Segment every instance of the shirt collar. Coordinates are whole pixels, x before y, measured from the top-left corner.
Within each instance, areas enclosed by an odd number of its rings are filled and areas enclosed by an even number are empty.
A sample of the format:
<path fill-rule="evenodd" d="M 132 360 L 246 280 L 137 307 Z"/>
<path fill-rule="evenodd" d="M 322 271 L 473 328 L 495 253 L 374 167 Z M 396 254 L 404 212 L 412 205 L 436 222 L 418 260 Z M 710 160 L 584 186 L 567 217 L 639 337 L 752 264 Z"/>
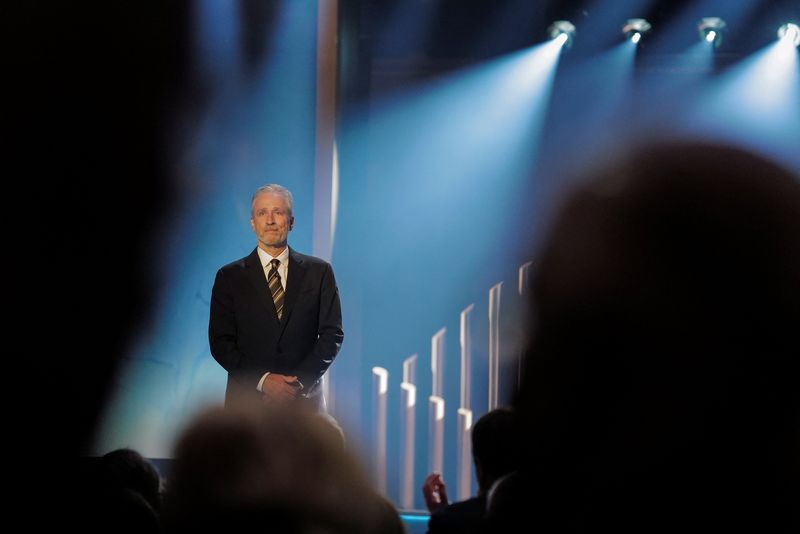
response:
<path fill-rule="evenodd" d="M 273 257 L 258 246 L 257 252 L 263 267 L 268 267 L 272 259 L 277 259 L 281 262 L 281 266 L 288 265 L 289 247 L 287 246 L 277 257 Z"/>

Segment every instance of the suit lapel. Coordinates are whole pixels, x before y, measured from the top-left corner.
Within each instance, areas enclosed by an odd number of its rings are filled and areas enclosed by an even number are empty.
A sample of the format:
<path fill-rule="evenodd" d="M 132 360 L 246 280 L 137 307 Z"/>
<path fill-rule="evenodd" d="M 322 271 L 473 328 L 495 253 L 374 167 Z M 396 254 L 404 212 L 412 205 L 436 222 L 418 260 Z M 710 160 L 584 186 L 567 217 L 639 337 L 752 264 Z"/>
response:
<path fill-rule="evenodd" d="M 256 249 L 246 258 L 245 263 L 247 270 L 247 275 L 256 292 L 258 300 L 262 302 L 269 317 L 277 324 L 278 322 L 276 308 L 270 292 L 264 272 L 264 268 L 262 265 Z"/>
<path fill-rule="evenodd" d="M 301 257 L 293 249 L 289 248 L 289 260 L 287 280 L 287 285 L 284 300 L 284 308 L 281 323 L 281 335 L 291 315 L 293 308 L 307 272 L 307 266 Z"/>

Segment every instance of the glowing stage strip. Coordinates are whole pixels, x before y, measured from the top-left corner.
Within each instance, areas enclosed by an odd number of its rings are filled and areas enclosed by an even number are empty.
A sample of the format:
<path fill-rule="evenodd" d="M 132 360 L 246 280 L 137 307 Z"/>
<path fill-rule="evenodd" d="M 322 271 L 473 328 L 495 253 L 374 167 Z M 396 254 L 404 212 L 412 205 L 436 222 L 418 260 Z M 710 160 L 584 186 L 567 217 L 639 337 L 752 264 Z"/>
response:
<path fill-rule="evenodd" d="M 312 254 L 330 262 L 332 258 L 338 197 L 338 165 L 335 142 L 337 63 L 338 0 L 329 0 L 318 3 L 317 14 L 316 79 L 316 102 L 315 173 L 313 208 Z M 328 411 L 335 411 L 334 373 L 332 369 L 323 375 L 321 386 Z"/>
<path fill-rule="evenodd" d="M 529 273 L 532 262 L 529 261 L 521 265 L 518 270 L 518 294 L 523 297 L 527 292 L 528 287 Z"/>
<path fill-rule="evenodd" d="M 442 328 L 432 336 L 431 343 L 431 361 L 432 383 L 432 395 L 442 397 L 444 396 L 445 347 L 445 340 L 446 328 Z"/>
<path fill-rule="evenodd" d="M 414 479 L 415 455 L 415 421 L 416 399 L 416 385 L 406 382 L 400 384 L 401 392 L 400 444 L 400 483 L 399 500 L 400 508 L 407 510 L 414 509 L 414 499 L 417 489 Z"/>
<path fill-rule="evenodd" d="M 445 400 L 439 396 L 429 396 L 429 448 L 428 455 L 429 461 L 428 468 L 428 472 L 435 472 L 442 473 L 443 469 L 444 449 L 444 429 L 445 407 Z"/>
<path fill-rule="evenodd" d="M 457 412 L 458 419 L 457 422 L 457 481 L 457 488 L 456 500 L 464 500 L 468 498 L 472 495 L 471 487 L 472 477 L 472 464 L 471 431 L 473 414 L 471 410 L 463 408 L 459 408 Z"/>
<path fill-rule="evenodd" d="M 400 458 L 400 470 L 399 477 L 400 483 L 399 498 L 400 508 L 408 510 L 414 509 L 414 503 L 417 487 L 414 481 L 415 452 L 416 396 L 416 370 L 418 358 L 416 353 L 403 360 L 403 377 L 401 385 L 401 409 L 400 432 L 401 445 Z"/>
<path fill-rule="evenodd" d="M 413 354 L 407 358 L 403 362 L 403 371 L 402 382 L 405 383 L 416 384 L 416 371 L 418 356 L 417 354 Z"/>
<path fill-rule="evenodd" d="M 374 366 L 372 370 L 373 380 L 372 397 L 374 409 L 374 422 L 373 427 L 374 431 L 373 442 L 374 446 L 373 465 L 374 482 L 376 490 L 385 495 L 387 487 L 387 472 L 386 468 L 387 458 L 387 405 L 388 383 L 388 371 L 384 368 Z"/>
<path fill-rule="evenodd" d="M 460 399 L 459 408 L 471 409 L 471 371 L 472 367 L 471 360 L 472 354 L 469 318 L 471 313 L 474 308 L 474 304 L 471 304 L 460 313 L 460 328 L 459 337 L 461 354 L 460 365 Z"/>
<path fill-rule="evenodd" d="M 528 296 L 530 280 L 530 270 L 532 263 L 530 261 L 521 265 L 518 270 L 518 293 L 522 301 L 523 310 L 527 310 L 528 302 L 529 301 Z M 524 370 L 524 352 L 520 349 L 517 354 L 517 390 L 521 387 L 522 378 Z"/>
<path fill-rule="evenodd" d="M 492 410 L 498 406 L 499 392 L 499 372 L 500 350 L 500 305 L 502 281 L 491 288 L 489 294 L 489 305 L 488 309 L 489 327 L 489 382 L 488 387 L 489 393 L 488 410 Z"/>
<path fill-rule="evenodd" d="M 335 147 L 337 63 L 337 30 L 338 0 L 329 0 L 318 3 L 316 62 L 316 101 L 315 170 L 313 218 L 312 254 L 329 262 L 332 258 L 336 208 L 335 203 L 336 195 L 335 179 L 337 175 Z"/>

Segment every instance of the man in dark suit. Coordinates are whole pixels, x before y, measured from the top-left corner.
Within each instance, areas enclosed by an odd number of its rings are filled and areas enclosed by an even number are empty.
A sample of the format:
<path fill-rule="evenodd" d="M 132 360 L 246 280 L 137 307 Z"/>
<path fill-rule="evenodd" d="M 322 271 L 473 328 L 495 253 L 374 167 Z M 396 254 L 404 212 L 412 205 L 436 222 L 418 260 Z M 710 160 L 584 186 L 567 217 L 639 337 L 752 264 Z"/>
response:
<path fill-rule="evenodd" d="M 294 224 L 291 193 L 281 185 L 269 184 L 257 189 L 252 200 L 251 226 L 257 237 L 258 247 L 248 256 L 222 267 L 217 274 L 212 292 L 209 327 L 209 338 L 212 355 L 228 373 L 225 406 L 248 404 L 262 400 L 269 403 L 285 403 L 304 398 L 319 409 L 325 409 L 320 385 L 322 377 L 339 350 L 343 337 L 340 302 L 332 267 L 326 262 L 317 258 L 300 254 L 288 247 L 288 234 Z"/>

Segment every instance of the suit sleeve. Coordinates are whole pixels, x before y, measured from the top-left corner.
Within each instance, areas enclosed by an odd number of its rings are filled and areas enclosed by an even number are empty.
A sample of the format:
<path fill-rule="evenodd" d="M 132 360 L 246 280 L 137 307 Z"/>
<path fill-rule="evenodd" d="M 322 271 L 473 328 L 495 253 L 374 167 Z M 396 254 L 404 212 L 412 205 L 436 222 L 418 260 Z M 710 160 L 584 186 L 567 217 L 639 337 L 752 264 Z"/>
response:
<path fill-rule="evenodd" d="M 317 340 L 312 352 L 304 358 L 298 369 L 297 374 L 300 380 L 306 387 L 306 391 L 311 392 L 317 387 L 322 377 L 335 358 L 341 346 L 344 336 L 342 326 L 341 306 L 337 287 L 332 267 L 327 264 L 321 282 L 319 314 Z"/>
<path fill-rule="evenodd" d="M 242 365 L 245 360 L 238 347 L 235 308 L 235 298 L 228 279 L 223 270 L 219 270 L 216 276 L 211 297 L 209 327 L 209 342 L 212 356 L 236 381 L 244 385 L 251 385 L 255 390 L 263 373 L 259 373 L 258 370 L 246 369 Z"/>

